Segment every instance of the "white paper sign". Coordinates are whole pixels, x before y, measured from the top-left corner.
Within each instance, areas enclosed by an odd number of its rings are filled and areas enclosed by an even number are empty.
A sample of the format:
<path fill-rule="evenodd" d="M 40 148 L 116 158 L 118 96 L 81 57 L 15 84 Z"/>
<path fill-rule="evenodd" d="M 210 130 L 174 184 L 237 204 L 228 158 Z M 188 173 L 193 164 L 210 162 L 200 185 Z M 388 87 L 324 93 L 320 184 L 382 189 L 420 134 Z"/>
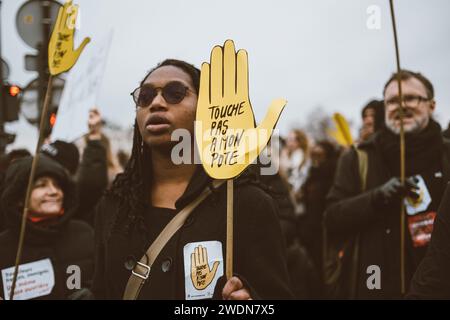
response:
<path fill-rule="evenodd" d="M 428 207 L 432 201 L 430 194 L 424 180 L 421 175 L 417 175 L 414 177 L 419 180 L 418 184 L 419 190 L 418 189 L 419 197 L 416 201 L 408 197 L 404 199 L 406 210 L 408 215 L 414 215 L 421 212 L 425 211 Z"/>
<path fill-rule="evenodd" d="M 223 261 L 222 244 L 218 241 L 206 241 L 202 242 L 190 243 L 184 246 L 184 259 L 185 281 L 185 298 L 189 300 L 208 299 L 213 297 L 214 290 L 218 279 L 224 274 L 223 269 Z"/>
<path fill-rule="evenodd" d="M 14 296 L 13 300 L 26 300 L 44 296 L 50 294 L 55 284 L 55 280 L 53 266 L 49 258 L 21 265 L 20 264 Z M 3 286 L 3 296 L 5 300 L 9 300 L 14 271 L 14 266 L 1 271 Z"/>
<path fill-rule="evenodd" d="M 61 98 L 55 125 L 53 129 L 51 137 L 53 141 L 58 140 L 69 141 L 73 141 L 88 132 L 88 113 L 96 104 L 106 65 L 108 54 L 112 40 L 113 31 L 111 31 L 105 35 L 103 39 L 92 41 L 85 49 L 74 68 L 69 72 Z M 103 108 L 99 108 L 101 112 Z"/>

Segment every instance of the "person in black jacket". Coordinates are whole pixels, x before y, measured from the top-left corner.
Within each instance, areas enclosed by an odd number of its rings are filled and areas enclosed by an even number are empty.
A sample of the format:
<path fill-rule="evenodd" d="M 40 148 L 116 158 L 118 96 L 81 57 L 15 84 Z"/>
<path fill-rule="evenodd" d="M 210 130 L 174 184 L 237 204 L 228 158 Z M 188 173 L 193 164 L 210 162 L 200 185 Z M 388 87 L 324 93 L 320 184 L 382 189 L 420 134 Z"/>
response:
<path fill-rule="evenodd" d="M 81 154 L 81 160 L 78 171 L 76 175 L 76 181 L 79 199 L 78 218 L 84 220 L 94 227 L 95 212 L 95 208 L 101 197 L 108 186 L 108 160 L 107 151 L 102 140 L 102 136 L 101 126 L 102 120 L 100 114 L 96 109 L 89 110 L 89 118 L 88 122 L 89 132 L 83 136 L 80 142 L 83 147 Z"/>
<path fill-rule="evenodd" d="M 73 142 L 78 147 L 82 160 L 82 164 L 85 159 L 85 152 L 90 152 L 89 159 L 93 159 L 94 152 L 90 149 L 95 145 L 98 154 L 92 167 L 100 165 L 102 166 L 98 169 L 102 176 L 103 174 L 103 163 L 105 161 L 106 171 L 106 178 L 107 180 L 106 185 L 103 189 L 109 188 L 118 173 L 122 172 L 122 169 L 119 164 L 117 157 L 113 155 L 111 141 L 103 132 L 104 119 L 103 121 L 100 111 L 95 106 L 89 110 L 88 124 L 89 132 Z M 99 157 L 98 145 L 100 145 L 104 154 L 104 159 Z M 86 161 L 86 165 L 91 165 L 91 160 L 87 163 Z M 94 186 L 96 180 L 92 180 Z M 99 163 L 100 158 L 103 162 Z M 95 174 L 95 171 L 90 172 Z M 100 178 L 103 182 L 103 177 Z M 89 175 L 85 176 L 89 178 Z M 89 184 L 85 185 L 89 187 Z M 97 164 L 94 165 L 95 161 Z"/>
<path fill-rule="evenodd" d="M 224 185 L 215 189 L 201 165 L 183 163 L 178 165 L 172 161 L 171 151 L 176 142 L 170 140 L 172 132 L 177 129 L 187 129 L 191 134 L 190 146 L 194 145 L 193 135 L 200 76 L 200 71 L 188 63 L 177 60 L 165 60 L 148 74 L 134 93 L 136 105 L 136 118 L 132 154 L 123 174 L 119 175 L 114 182 L 111 189 L 98 206 L 95 226 L 96 234 L 96 268 L 92 290 L 97 299 L 122 299 L 127 282 L 137 263 L 166 225 L 179 211 L 193 200 L 206 188 L 211 188 L 213 193 L 195 208 L 185 223 L 168 242 L 154 261 L 149 274 L 140 274 L 148 277 L 137 299 L 200 299 L 217 298 L 241 300 L 262 298 L 275 299 L 291 298 L 283 238 L 281 232 L 275 203 L 262 189 L 249 183 L 245 177 L 235 180 L 234 204 L 234 270 L 236 275 L 227 281 L 223 277 L 225 271 L 226 233 L 226 189 Z"/>
<path fill-rule="evenodd" d="M 370 139 L 357 147 L 368 155 L 368 170 L 365 178 L 366 186 L 363 192 L 357 153 L 355 149 L 351 149 L 341 157 L 332 189 L 328 196 L 328 208 L 325 214 L 325 222 L 328 233 L 335 238 L 354 239 L 359 235 L 359 255 L 356 265 L 356 281 L 353 288 L 355 298 L 378 299 L 401 298 L 400 204 L 403 200 L 405 204 L 405 285 L 407 286 L 418 265 L 422 261 L 429 243 L 435 215 L 447 182 L 450 176 L 450 143 L 443 140 L 439 124 L 433 120 L 432 116 L 435 106 L 433 87 L 429 80 L 419 73 L 404 70 L 400 73 L 404 106 L 404 123 L 406 150 L 406 166 L 405 171 L 408 178 L 404 186 L 400 181 L 400 162 L 399 133 L 400 129 L 398 88 L 395 73 L 387 82 L 384 90 L 385 112 L 385 128 L 378 132 Z M 379 269 L 380 280 L 376 286 L 368 285 L 369 278 L 373 273 L 374 267 Z"/>
<path fill-rule="evenodd" d="M 449 272 L 450 268 L 450 182 L 447 187 L 437 214 L 429 247 L 426 255 L 419 266 L 412 280 L 409 292 L 407 296 L 408 299 L 450 299 L 450 276 Z"/>
<path fill-rule="evenodd" d="M 322 260 L 323 240 L 322 242 L 323 215 L 326 203 L 326 197 L 331 187 L 336 169 L 339 152 L 335 146 L 330 141 L 319 141 L 311 148 L 311 158 L 312 164 L 309 170 L 307 179 L 301 190 L 301 199 L 305 206 L 305 214 L 299 218 L 298 229 L 300 238 L 305 245 L 313 260 L 319 275 L 322 275 L 323 265 Z"/>
<path fill-rule="evenodd" d="M 285 240 L 287 251 L 287 264 L 290 281 L 290 286 L 295 299 L 316 299 L 320 298 L 320 289 L 319 271 L 314 264 L 302 241 L 299 240 L 297 229 L 297 221 L 294 210 L 294 205 L 290 196 L 288 182 L 284 180 L 278 172 L 275 174 L 265 174 L 261 169 L 262 167 L 252 168 L 257 173 L 259 170 L 258 181 L 267 191 L 276 202 L 278 209 L 280 226 Z"/>
<path fill-rule="evenodd" d="M 48 279 L 40 284 L 39 279 L 30 278 L 30 282 L 35 280 L 39 286 L 48 285 L 46 290 L 32 290 L 25 295 L 20 278 L 16 288 L 16 299 L 67 299 L 79 289 L 89 287 L 93 277 L 94 239 L 93 229 L 86 223 L 72 219 L 76 209 L 76 199 L 73 186 L 65 169 L 56 162 L 41 154 L 38 163 L 34 183 L 30 198 L 30 205 L 21 262 L 21 269 L 37 268 L 35 272 L 39 272 L 47 274 Z M 27 157 L 16 161 L 9 167 L 5 180 L 5 187 L 0 202 L 1 211 L 5 218 L 8 228 L 0 234 L 0 269 L 2 273 L 2 279 L 0 283 L 0 295 L 9 298 L 6 288 L 11 284 L 10 272 L 9 268 L 14 267 L 17 249 L 26 189 L 31 168 L 32 157 Z M 68 279 L 73 274 L 75 278 Z M 24 287 L 30 288 L 30 285 Z"/>

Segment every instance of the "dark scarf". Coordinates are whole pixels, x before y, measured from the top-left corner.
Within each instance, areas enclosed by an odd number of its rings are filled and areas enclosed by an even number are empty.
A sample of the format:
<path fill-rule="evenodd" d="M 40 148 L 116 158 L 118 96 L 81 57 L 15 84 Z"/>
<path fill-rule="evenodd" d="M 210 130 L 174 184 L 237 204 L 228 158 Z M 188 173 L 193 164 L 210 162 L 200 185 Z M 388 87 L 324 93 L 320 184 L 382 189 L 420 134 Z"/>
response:
<path fill-rule="evenodd" d="M 405 155 L 406 163 L 405 172 L 407 177 L 416 174 L 422 173 L 428 169 L 436 170 L 440 169 L 443 150 L 443 139 L 441 133 L 441 126 L 431 118 L 428 126 L 419 133 L 405 134 Z M 380 132 L 375 142 L 381 151 L 382 156 L 390 170 L 391 175 L 400 176 L 400 140 L 399 135 L 392 133 L 389 129 L 385 128 L 380 131 Z"/>

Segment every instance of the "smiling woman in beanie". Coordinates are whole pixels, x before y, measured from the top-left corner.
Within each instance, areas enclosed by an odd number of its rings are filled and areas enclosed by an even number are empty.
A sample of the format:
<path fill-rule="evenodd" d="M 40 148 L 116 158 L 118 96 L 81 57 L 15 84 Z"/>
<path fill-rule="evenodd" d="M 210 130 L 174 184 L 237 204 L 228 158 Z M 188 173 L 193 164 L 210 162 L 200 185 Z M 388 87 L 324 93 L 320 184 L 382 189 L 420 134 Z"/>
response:
<path fill-rule="evenodd" d="M 77 209 L 73 186 L 66 171 L 61 165 L 42 154 L 39 160 L 30 199 L 30 207 L 21 262 L 27 281 L 21 283 L 20 276 L 16 288 L 15 299 L 66 299 L 78 289 L 89 286 L 93 270 L 93 230 L 88 224 L 71 219 Z M 9 168 L 5 177 L 3 193 L 0 199 L 0 209 L 6 222 L 6 231 L 0 233 L 0 270 L 2 275 L 0 283 L 0 296 L 7 297 L 6 289 L 10 284 L 11 267 L 14 267 L 17 249 L 26 189 L 31 168 L 32 157 L 27 157 L 16 161 Z"/>

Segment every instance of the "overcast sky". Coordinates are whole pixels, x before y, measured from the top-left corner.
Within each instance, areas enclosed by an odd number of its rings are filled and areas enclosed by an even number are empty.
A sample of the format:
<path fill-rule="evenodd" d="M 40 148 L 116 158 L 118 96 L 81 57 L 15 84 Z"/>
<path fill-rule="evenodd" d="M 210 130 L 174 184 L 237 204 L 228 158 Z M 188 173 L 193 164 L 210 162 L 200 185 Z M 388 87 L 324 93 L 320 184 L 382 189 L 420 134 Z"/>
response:
<path fill-rule="evenodd" d="M 176 58 L 188 61 L 198 66 L 204 61 L 209 61 L 211 48 L 229 38 L 234 40 L 237 49 L 244 48 L 249 52 L 250 96 L 257 121 L 261 120 L 271 100 L 278 97 L 286 98 L 288 103 L 278 125 L 283 133 L 296 124 L 303 124 L 306 115 L 319 106 L 331 113 L 338 111 L 352 121 L 355 130 L 360 126 L 360 109 L 371 98 L 381 98 L 383 85 L 395 68 L 395 57 L 388 0 L 190 0 L 130 0 L 126 1 L 108 0 L 74 0 L 81 7 L 81 26 L 77 33 L 77 45 L 86 36 L 91 36 L 93 43 L 112 28 L 114 33 L 103 82 L 98 97 L 98 104 L 111 120 L 123 126 L 130 126 L 134 117 L 132 100 L 129 95 L 149 69 L 165 58 Z M 437 104 L 436 117 L 445 128 L 450 119 L 450 0 L 396 0 L 396 9 L 402 67 L 421 72 L 431 80 L 435 87 Z M 2 55 L 11 67 L 10 80 L 24 86 L 37 75 L 24 70 L 24 55 L 36 52 L 23 42 L 16 31 L 15 16 L 24 0 L 2 0 Z M 367 7 L 377 4 L 381 11 L 381 28 L 373 31 L 367 27 Z M 7 127 L 18 132 L 18 146 L 32 140 L 34 133 L 23 124 Z"/>

